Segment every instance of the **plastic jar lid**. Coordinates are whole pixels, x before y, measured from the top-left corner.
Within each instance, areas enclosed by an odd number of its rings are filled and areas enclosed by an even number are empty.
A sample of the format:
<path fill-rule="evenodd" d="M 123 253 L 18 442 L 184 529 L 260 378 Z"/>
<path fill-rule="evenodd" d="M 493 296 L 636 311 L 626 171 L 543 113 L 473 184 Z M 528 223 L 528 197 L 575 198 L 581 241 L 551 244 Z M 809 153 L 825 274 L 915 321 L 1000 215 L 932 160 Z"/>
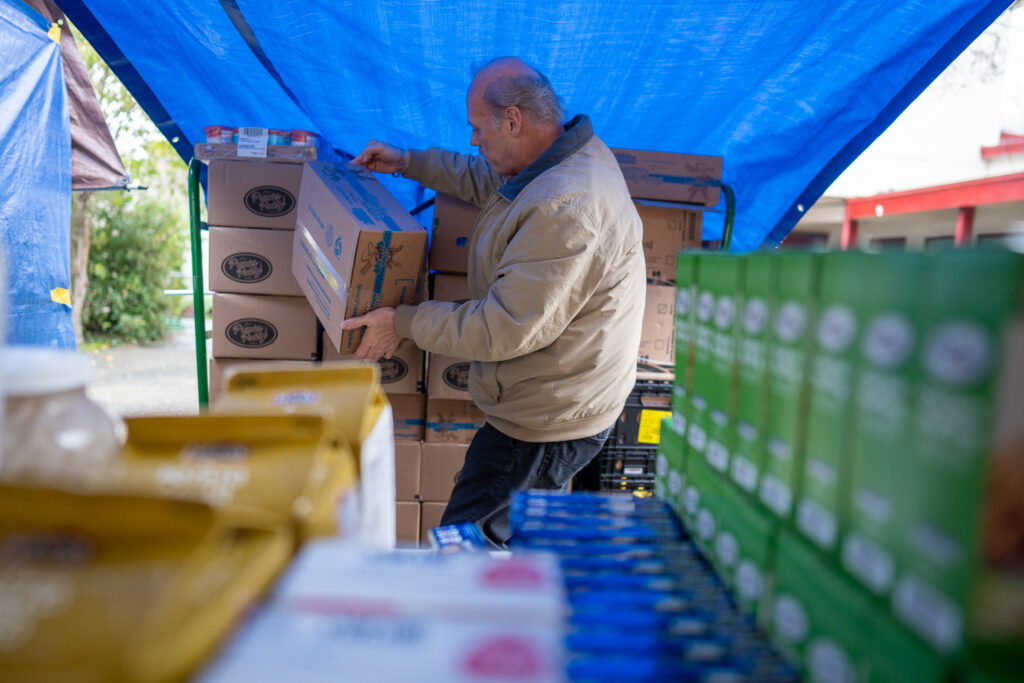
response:
<path fill-rule="evenodd" d="M 76 351 L 24 346 L 0 346 L 0 387 L 7 395 L 35 395 L 59 392 L 85 387 L 92 378 L 93 373 L 89 357 Z"/>

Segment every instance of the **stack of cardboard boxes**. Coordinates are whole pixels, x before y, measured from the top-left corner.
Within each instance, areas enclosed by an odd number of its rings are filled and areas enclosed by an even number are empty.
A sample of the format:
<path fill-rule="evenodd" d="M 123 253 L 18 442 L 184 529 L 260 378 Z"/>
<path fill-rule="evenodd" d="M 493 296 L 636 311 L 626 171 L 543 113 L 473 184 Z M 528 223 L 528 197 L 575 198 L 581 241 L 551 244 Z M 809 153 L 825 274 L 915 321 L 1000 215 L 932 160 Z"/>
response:
<path fill-rule="evenodd" d="M 412 303 L 421 300 L 425 285 L 426 231 L 388 194 L 372 174 L 362 167 L 322 162 L 303 163 L 303 158 L 270 160 L 210 159 L 208 205 L 210 244 L 209 286 L 213 291 L 213 347 L 209 378 L 211 403 L 219 399 L 226 369 L 253 362 L 310 363 L 350 358 L 361 340 L 361 330 L 341 331 L 340 321 L 379 307 Z M 419 445 L 423 435 L 424 398 L 423 393 L 424 353 L 407 341 L 393 358 L 381 363 L 381 381 L 394 415 L 397 466 L 396 492 L 399 541 L 419 539 Z"/>
<path fill-rule="evenodd" d="M 236 159 L 210 161 L 208 177 L 209 266 L 208 286 L 214 293 L 212 355 L 209 364 L 209 383 L 212 401 L 219 395 L 224 370 L 259 361 L 276 360 L 309 363 L 318 358 L 316 316 L 291 273 L 292 247 L 304 163 L 289 160 L 265 161 Z"/>
<path fill-rule="evenodd" d="M 341 330 L 341 321 L 375 309 L 415 303 L 422 299 L 427 237 L 425 229 L 383 188 L 371 172 L 360 166 L 307 163 L 302 182 L 302 201 L 297 219 L 291 271 L 323 326 L 324 360 L 333 360 L 355 352 L 362 340 L 362 330 Z M 395 448 L 396 527 L 398 541 L 415 542 L 419 512 L 414 483 L 418 474 L 418 441 L 421 433 L 423 353 L 413 345 L 406 342 L 392 358 L 381 362 L 381 382 L 393 412 L 395 441 L 403 445 Z"/>
<path fill-rule="evenodd" d="M 396 541 L 404 545 L 416 545 L 420 537 L 420 464 L 424 419 L 424 369 L 425 354 L 410 340 L 404 340 L 392 358 L 379 360 L 381 384 L 392 410 L 395 463 Z M 323 361 L 352 360 L 355 356 L 340 353 L 334 349 L 325 332 L 323 340 Z"/>
<path fill-rule="evenodd" d="M 679 250 L 700 249 L 703 211 L 719 202 L 722 161 L 720 157 L 700 156 L 614 148 L 614 153 L 643 224 L 643 244 L 648 282 L 639 360 L 652 364 L 670 367 L 674 364 L 674 315 L 676 256 Z"/>
<path fill-rule="evenodd" d="M 468 394 L 469 361 L 424 352 L 410 340 L 405 340 L 392 359 L 380 359 L 381 383 L 393 408 L 395 429 L 397 541 L 408 546 L 427 542 L 429 529 L 437 526 L 463 464 L 468 445 L 485 420 Z M 458 302 L 469 299 L 466 274 L 469 237 L 479 208 L 445 195 L 437 195 L 429 258 L 431 299 Z M 336 350 L 324 334 L 324 360 L 346 359 L 352 357 Z"/>
<path fill-rule="evenodd" d="M 427 358 L 426 405 L 426 425 L 421 467 L 422 533 L 426 541 L 428 529 L 437 526 L 463 464 L 468 446 L 476 432 L 484 424 L 484 417 L 470 398 L 468 390 L 469 360 L 429 353 Z M 434 215 L 429 262 L 432 272 L 432 300 L 460 303 L 470 298 L 467 280 L 468 245 L 479 209 L 474 205 L 439 193 L 435 200 Z"/>
<path fill-rule="evenodd" d="M 615 154 L 643 225 L 643 247 L 646 265 L 647 287 L 638 364 L 638 380 L 604 449 L 576 479 L 575 484 L 579 489 L 622 490 L 652 490 L 654 483 L 660 418 L 669 414 L 675 357 L 674 330 L 676 256 L 680 251 L 700 249 L 703 211 L 720 200 L 721 158 L 621 149 L 614 149 Z"/>

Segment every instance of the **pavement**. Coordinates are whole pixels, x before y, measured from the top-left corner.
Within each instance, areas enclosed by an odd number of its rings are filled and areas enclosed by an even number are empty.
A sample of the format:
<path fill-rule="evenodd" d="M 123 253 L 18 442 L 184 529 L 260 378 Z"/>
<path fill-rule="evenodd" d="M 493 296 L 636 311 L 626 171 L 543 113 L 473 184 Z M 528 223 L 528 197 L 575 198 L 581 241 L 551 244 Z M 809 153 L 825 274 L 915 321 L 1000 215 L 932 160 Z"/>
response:
<path fill-rule="evenodd" d="M 87 389 L 88 396 L 99 404 L 112 416 L 118 418 L 143 415 L 170 414 L 198 414 L 198 397 L 194 333 L 191 320 L 183 320 L 183 327 L 173 328 L 163 341 L 140 344 L 122 344 L 91 352 L 94 377 Z"/>

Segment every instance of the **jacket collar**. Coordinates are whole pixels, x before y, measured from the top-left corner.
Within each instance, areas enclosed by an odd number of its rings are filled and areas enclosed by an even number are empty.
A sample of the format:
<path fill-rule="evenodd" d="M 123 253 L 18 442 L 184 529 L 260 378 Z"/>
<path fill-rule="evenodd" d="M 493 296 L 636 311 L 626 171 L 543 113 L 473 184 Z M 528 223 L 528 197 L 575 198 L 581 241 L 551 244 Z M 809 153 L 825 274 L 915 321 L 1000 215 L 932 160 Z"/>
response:
<path fill-rule="evenodd" d="M 590 120 L 586 115 L 580 114 L 564 124 L 565 133 L 556 140 L 537 158 L 515 176 L 504 183 L 497 191 L 508 201 L 513 201 L 529 182 L 545 171 L 557 165 L 583 147 L 593 136 L 593 130 Z"/>

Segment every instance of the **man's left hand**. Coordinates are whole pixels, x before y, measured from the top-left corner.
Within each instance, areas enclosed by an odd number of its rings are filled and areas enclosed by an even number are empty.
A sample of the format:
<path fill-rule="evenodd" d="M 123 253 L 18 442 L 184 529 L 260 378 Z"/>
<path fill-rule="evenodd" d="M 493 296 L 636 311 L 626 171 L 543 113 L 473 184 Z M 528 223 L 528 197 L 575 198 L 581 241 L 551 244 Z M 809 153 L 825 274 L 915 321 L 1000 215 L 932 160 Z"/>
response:
<path fill-rule="evenodd" d="M 370 311 L 364 315 L 347 319 L 341 322 L 341 330 L 350 330 L 365 326 L 364 334 L 360 344 L 353 355 L 364 360 L 378 360 L 382 358 L 390 359 L 402 340 L 396 333 L 393 322 L 395 312 L 395 308 L 385 307 Z"/>

